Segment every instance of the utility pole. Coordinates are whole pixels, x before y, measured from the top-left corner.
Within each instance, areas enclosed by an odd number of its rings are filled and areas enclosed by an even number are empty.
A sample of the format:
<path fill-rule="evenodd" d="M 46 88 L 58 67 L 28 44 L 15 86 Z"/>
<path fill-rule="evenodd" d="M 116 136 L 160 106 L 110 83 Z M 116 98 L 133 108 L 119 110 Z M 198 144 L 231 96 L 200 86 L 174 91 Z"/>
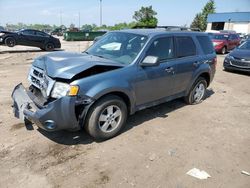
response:
<path fill-rule="evenodd" d="M 79 21 L 78 19 L 79 23 L 79 31 L 80 29 L 80 11 L 79 14 Z"/>
<path fill-rule="evenodd" d="M 100 28 L 102 25 L 102 0 L 100 0 Z"/>
<path fill-rule="evenodd" d="M 60 26 L 62 26 L 62 13 L 60 9 Z"/>

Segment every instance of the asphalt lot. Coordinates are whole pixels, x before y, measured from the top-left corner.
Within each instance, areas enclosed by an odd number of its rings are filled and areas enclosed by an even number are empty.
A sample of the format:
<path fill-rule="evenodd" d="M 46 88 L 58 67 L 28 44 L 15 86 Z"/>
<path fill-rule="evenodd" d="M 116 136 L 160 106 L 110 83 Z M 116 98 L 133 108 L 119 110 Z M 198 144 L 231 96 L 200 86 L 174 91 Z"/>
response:
<path fill-rule="evenodd" d="M 189 106 L 180 99 L 141 111 L 130 117 L 126 127 L 120 135 L 110 140 L 101 143 L 96 142 L 85 133 L 80 131 L 76 132 L 70 132 L 64 131 L 52 133 L 47 133 L 34 126 L 27 130 L 23 123 L 13 117 L 11 106 L 12 102 L 10 96 L 14 86 L 21 82 L 27 85 L 27 76 L 29 68 L 34 58 L 47 53 L 39 49 L 19 46 L 12 48 L 0 46 L 0 158 L 0 187 L 141 187 L 150 187 L 161 188 L 165 187 L 188 188 L 204 187 L 219 188 L 243 188 L 250 187 L 250 177 L 240 173 L 244 170 L 250 172 L 250 76 L 246 74 L 225 72 L 222 67 L 223 56 L 218 55 L 217 71 L 213 82 L 209 88 L 206 100 L 202 104 Z M 62 41 L 62 47 L 67 51 L 81 52 L 91 43 L 87 42 L 68 42 Z M 195 167 L 205 171 L 212 176 L 206 180 L 200 180 L 187 175 L 188 171 Z"/>

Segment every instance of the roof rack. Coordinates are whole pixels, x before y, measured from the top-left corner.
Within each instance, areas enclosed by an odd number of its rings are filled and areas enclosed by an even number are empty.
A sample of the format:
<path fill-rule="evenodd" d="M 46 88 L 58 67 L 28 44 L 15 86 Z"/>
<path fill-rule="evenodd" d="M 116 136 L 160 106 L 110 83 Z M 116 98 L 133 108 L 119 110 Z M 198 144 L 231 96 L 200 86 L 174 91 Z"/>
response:
<path fill-rule="evenodd" d="M 198 28 L 192 28 L 180 26 L 154 26 L 156 27 L 152 26 L 137 26 L 139 25 L 135 26 L 131 29 L 165 29 L 167 31 L 202 31 Z"/>

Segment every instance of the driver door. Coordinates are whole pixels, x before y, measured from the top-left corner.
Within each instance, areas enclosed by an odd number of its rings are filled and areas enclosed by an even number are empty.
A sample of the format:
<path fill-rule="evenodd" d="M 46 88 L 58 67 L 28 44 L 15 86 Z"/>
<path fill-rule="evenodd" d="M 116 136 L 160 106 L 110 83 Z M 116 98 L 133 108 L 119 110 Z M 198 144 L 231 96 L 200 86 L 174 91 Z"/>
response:
<path fill-rule="evenodd" d="M 155 56 L 159 58 L 160 64 L 159 66 L 147 67 L 143 67 L 138 64 L 137 78 L 135 86 L 136 104 L 138 106 L 145 104 L 150 103 L 157 100 L 163 99 L 173 94 L 173 90 L 174 70 L 175 66 L 174 55 L 174 46 L 173 37 L 167 37 L 161 37 L 154 40 L 148 49 L 145 56 Z"/>

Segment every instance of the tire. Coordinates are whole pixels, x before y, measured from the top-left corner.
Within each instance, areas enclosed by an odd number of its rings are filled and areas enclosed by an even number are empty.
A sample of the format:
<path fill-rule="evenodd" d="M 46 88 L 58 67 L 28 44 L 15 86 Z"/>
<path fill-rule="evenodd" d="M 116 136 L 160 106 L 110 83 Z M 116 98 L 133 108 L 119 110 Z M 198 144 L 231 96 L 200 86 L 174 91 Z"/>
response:
<path fill-rule="evenodd" d="M 53 43 L 47 43 L 44 48 L 46 52 L 47 51 L 53 51 L 54 49 L 55 48 Z"/>
<path fill-rule="evenodd" d="M 125 124 L 127 117 L 127 107 L 123 100 L 119 97 L 114 95 L 109 95 L 102 98 L 95 103 L 90 109 L 87 116 L 86 121 L 85 129 L 91 136 L 97 140 L 104 140 L 109 139 L 117 135 L 123 127 Z"/>
<path fill-rule="evenodd" d="M 192 105 L 201 103 L 204 99 L 206 93 L 207 83 L 206 79 L 202 77 L 199 77 L 195 82 L 191 88 L 187 96 L 184 98 L 186 103 Z"/>
<path fill-rule="evenodd" d="M 224 46 L 221 51 L 221 54 L 224 54 L 222 55 L 226 54 L 227 50 L 228 49 Z"/>
<path fill-rule="evenodd" d="M 16 44 L 16 42 L 14 38 L 12 37 L 7 37 L 5 40 L 5 44 L 9 47 L 14 47 Z"/>

